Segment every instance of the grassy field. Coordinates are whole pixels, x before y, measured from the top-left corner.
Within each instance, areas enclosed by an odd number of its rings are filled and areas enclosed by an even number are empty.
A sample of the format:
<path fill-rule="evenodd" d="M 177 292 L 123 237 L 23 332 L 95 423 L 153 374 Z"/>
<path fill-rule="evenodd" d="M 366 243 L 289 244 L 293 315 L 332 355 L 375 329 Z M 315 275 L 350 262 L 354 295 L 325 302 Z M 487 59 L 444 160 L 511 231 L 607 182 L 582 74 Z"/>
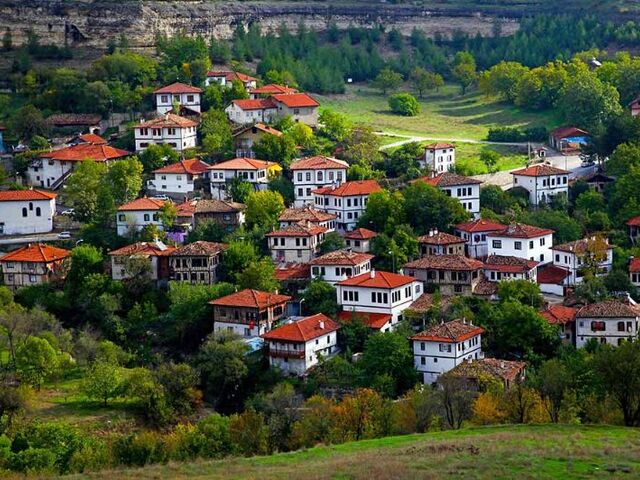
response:
<path fill-rule="evenodd" d="M 67 477 L 74 479 L 104 479 L 112 480 L 134 478 L 138 480 L 166 478 L 177 479 L 301 479 L 373 479 L 377 480 L 415 478 L 506 479 L 534 479 L 638 478 L 640 474 L 640 435 L 637 430 L 618 427 L 594 426 L 544 426 L 487 427 L 371 440 L 326 447 L 319 447 L 300 452 L 253 458 L 150 466 L 143 469 L 119 470 Z"/>
<path fill-rule="evenodd" d="M 489 128 L 497 126 L 545 126 L 549 128 L 557 126 L 558 122 L 550 112 L 530 112 L 486 98 L 477 92 L 461 95 L 459 87 L 452 85 L 448 85 L 421 100 L 422 112 L 416 117 L 405 117 L 393 114 L 389 109 L 386 97 L 369 87 L 361 85 L 349 85 L 344 95 L 318 96 L 322 105 L 345 114 L 354 121 L 365 123 L 380 131 L 445 140 L 485 140 Z"/>

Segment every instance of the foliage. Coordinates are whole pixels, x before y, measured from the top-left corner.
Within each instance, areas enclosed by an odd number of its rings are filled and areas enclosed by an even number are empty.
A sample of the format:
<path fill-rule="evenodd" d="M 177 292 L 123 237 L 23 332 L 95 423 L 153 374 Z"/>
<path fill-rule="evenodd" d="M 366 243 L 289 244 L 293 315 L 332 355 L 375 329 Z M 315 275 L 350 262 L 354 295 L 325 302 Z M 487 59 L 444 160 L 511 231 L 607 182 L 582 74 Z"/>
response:
<path fill-rule="evenodd" d="M 101 401 L 103 406 L 106 407 L 109 399 L 116 397 L 120 394 L 123 382 L 119 367 L 114 364 L 102 361 L 98 361 L 91 366 L 84 379 L 82 390 L 87 397 Z"/>
<path fill-rule="evenodd" d="M 345 242 L 343 237 L 336 232 L 328 232 L 325 236 L 323 241 L 319 244 L 318 249 L 320 254 L 325 254 L 334 251 L 342 249 L 345 247 Z"/>
<path fill-rule="evenodd" d="M 249 263 L 243 271 L 237 275 L 237 284 L 240 289 L 250 288 L 261 291 L 274 292 L 279 289 L 280 285 L 275 278 L 275 266 L 270 258 L 264 257 L 258 261 Z"/>
<path fill-rule="evenodd" d="M 369 337 L 365 343 L 361 365 L 370 382 L 374 382 L 384 376 L 388 376 L 390 380 L 389 391 L 381 392 L 393 397 L 412 387 L 416 383 L 417 375 L 413 367 L 413 354 L 409 344 L 401 333 L 388 332 L 375 334 Z"/>
<path fill-rule="evenodd" d="M 419 114 L 421 109 L 419 102 L 410 93 L 398 93 L 390 96 L 388 101 L 391 111 L 397 114 L 408 116 L 415 116 Z"/>
<path fill-rule="evenodd" d="M 372 86 L 377 89 L 380 90 L 383 95 L 387 95 L 387 92 L 397 90 L 400 86 L 403 80 L 402 75 L 399 73 L 395 72 L 389 68 L 383 68 L 380 72 L 372 82 Z"/>
<path fill-rule="evenodd" d="M 416 181 L 410 185 L 402 192 L 405 199 L 405 217 L 418 234 L 425 234 L 431 229 L 437 228 L 438 230 L 445 231 L 449 230 L 453 225 L 466 221 L 469 217 L 468 213 L 457 200 L 451 197 L 447 196 L 444 192 L 421 181 Z"/>
<path fill-rule="evenodd" d="M 263 231 L 270 231 L 278 225 L 278 220 L 285 208 L 283 197 L 277 192 L 266 190 L 253 192 L 246 198 L 246 223 L 251 228 L 256 227 Z"/>
<path fill-rule="evenodd" d="M 326 315 L 333 316 L 337 314 L 339 310 L 339 306 L 336 297 L 336 289 L 330 284 L 320 279 L 313 279 L 305 290 L 303 296 L 303 307 L 306 315 L 310 315 L 318 313 L 323 313 Z"/>
<path fill-rule="evenodd" d="M 61 359 L 59 355 L 47 340 L 36 337 L 28 337 L 16 350 L 15 356 L 16 368 L 20 376 L 27 382 L 39 390 L 45 380 L 49 378 L 56 373 Z"/>

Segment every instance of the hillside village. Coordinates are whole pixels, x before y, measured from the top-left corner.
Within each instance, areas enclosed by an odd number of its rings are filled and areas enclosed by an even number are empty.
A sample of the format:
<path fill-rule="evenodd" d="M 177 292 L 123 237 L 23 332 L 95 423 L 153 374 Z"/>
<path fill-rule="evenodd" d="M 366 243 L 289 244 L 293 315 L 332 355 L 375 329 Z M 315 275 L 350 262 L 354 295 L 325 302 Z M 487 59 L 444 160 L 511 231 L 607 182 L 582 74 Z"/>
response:
<path fill-rule="evenodd" d="M 29 472 L 33 456 L 60 473 L 128 464 L 145 464 L 179 457 L 147 455 L 141 462 L 127 457 L 143 439 L 136 426 L 127 437 L 109 431 L 111 460 L 62 465 L 39 444 L 29 425 L 24 387 L 33 395 L 80 375 L 71 391 L 98 412 L 116 404 L 154 432 L 152 441 L 168 449 L 162 431 L 180 425 L 207 438 L 207 426 L 228 430 L 226 443 L 193 456 L 254 455 L 327 443 L 479 423 L 613 423 L 640 426 L 639 391 L 629 403 L 615 387 L 619 382 L 636 389 L 640 356 L 637 344 L 640 315 L 640 149 L 640 73 L 630 102 L 614 110 L 588 127 L 569 114 L 535 141 L 526 139 L 527 159 L 522 166 L 501 172 L 484 149 L 489 175 L 467 175 L 459 168 L 456 138 L 405 143 L 383 150 L 380 133 L 322 105 L 323 96 L 302 87 L 289 72 L 275 68 L 261 73 L 235 61 L 214 65 L 209 57 L 183 62 L 182 52 L 199 47 L 195 39 L 165 39 L 166 52 L 178 52 L 170 71 L 178 81 L 144 81 L 128 114 L 83 106 L 82 113 L 60 109 L 45 116 L 28 101 L 0 129 L 0 348 L 4 391 L 16 396 L 0 400 L 0 432 L 14 451 L 10 461 L 0 455 L 0 468 Z M 456 54 L 452 77 L 462 91 L 472 87 L 511 103 L 517 78 L 536 70 L 505 61 L 465 79 L 472 61 Z M 616 90 L 598 79 L 600 69 L 638 67 L 638 58 L 598 60 L 590 54 L 538 68 L 566 69 L 567 83 L 582 74 L 594 89 Z M 145 64 L 122 45 L 92 65 L 93 84 L 117 76 L 141 74 Z M 385 66 L 370 83 L 385 95 L 399 89 L 403 76 Z M 407 117 L 421 104 L 412 93 L 395 93 L 388 99 L 391 110 Z M 383 429 L 383 408 L 416 420 Z M 367 412 L 366 425 L 353 426 L 348 412 L 356 405 Z M 36 103 L 36 93 L 27 93 L 27 74 L 12 94 Z M 493 135 L 527 135 L 522 129 L 506 125 L 494 128 Z M 322 414 L 334 418 L 325 431 L 311 421 Z M 19 448 L 15 431 L 28 438 L 29 447 Z"/>

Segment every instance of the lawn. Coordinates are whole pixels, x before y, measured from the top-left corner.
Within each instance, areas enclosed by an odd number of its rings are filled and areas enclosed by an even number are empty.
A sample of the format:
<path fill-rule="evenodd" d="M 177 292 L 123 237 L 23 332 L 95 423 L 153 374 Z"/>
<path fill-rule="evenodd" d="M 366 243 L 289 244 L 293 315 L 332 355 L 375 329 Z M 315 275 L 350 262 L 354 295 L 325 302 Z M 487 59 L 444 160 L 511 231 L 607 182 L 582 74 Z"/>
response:
<path fill-rule="evenodd" d="M 637 430 L 619 427 L 595 426 L 543 425 L 531 426 L 479 427 L 470 429 L 386 438 L 311 449 L 294 453 L 244 459 L 236 458 L 218 461 L 205 461 L 177 464 L 150 466 L 140 469 L 121 470 L 70 476 L 74 479 L 104 479 L 114 480 L 132 478 L 139 480 L 163 478 L 182 479 L 230 479 L 259 478 L 263 480 L 276 479 L 394 479 L 405 478 L 522 479 L 543 478 L 547 479 L 636 478 L 640 477 L 640 436 Z"/>
<path fill-rule="evenodd" d="M 459 86 L 447 85 L 436 92 L 424 97 L 420 102 L 422 107 L 420 114 L 414 117 L 405 117 L 393 114 L 389 109 L 386 96 L 381 95 L 378 91 L 362 85 L 349 85 L 345 94 L 341 95 L 317 96 L 323 106 L 345 114 L 354 121 L 368 124 L 376 130 L 442 140 L 485 140 L 489 128 L 497 126 L 515 126 L 524 127 L 543 126 L 550 128 L 557 126 L 558 121 L 551 112 L 531 112 L 489 99 L 475 91 L 461 96 Z"/>

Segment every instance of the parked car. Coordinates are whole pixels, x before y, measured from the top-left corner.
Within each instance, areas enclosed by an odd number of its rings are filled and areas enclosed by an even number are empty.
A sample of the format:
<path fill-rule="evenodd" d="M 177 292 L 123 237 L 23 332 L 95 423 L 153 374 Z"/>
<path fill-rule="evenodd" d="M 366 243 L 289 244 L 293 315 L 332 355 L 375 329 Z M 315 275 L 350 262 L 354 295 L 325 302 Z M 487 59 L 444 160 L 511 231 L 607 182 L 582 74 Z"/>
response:
<path fill-rule="evenodd" d="M 151 198 L 159 200 L 163 200 L 167 201 L 171 199 L 166 195 L 156 195 L 152 197 Z"/>
<path fill-rule="evenodd" d="M 65 210 L 61 212 L 61 215 L 69 216 L 73 216 L 75 212 L 75 210 L 74 208 L 70 208 L 70 209 Z"/>
<path fill-rule="evenodd" d="M 68 231 L 63 231 L 58 234 L 58 238 L 61 239 L 71 239 L 71 233 Z"/>

